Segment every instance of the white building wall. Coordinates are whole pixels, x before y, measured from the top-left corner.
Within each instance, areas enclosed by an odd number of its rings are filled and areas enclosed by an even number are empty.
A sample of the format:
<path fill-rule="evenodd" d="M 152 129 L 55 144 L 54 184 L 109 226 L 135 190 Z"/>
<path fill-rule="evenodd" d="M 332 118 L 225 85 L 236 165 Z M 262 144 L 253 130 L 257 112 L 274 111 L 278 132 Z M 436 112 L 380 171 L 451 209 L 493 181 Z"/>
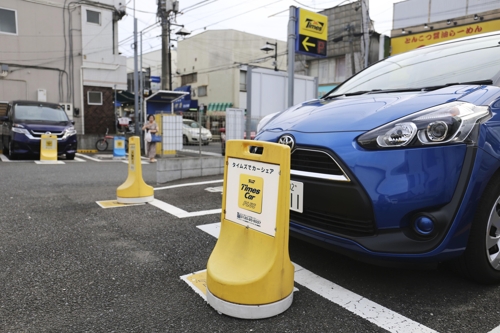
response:
<path fill-rule="evenodd" d="M 201 104 L 217 103 L 221 102 L 232 103 L 234 108 L 245 108 L 241 101 L 246 93 L 240 92 L 239 87 L 240 67 L 251 65 L 268 68 L 274 68 L 272 56 L 274 55 L 274 51 L 267 54 L 260 50 L 267 42 L 275 43 L 276 41 L 268 38 L 235 30 L 210 30 L 185 39 L 178 43 L 178 64 L 177 69 L 182 76 L 192 73 L 197 73 L 197 81 L 190 84 L 195 92 L 198 86 L 207 85 L 207 96 L 193 96 Z M 287 71 L 286 54 L 286 42 L 278 41 L 278 68 L 283 71 Z"/>

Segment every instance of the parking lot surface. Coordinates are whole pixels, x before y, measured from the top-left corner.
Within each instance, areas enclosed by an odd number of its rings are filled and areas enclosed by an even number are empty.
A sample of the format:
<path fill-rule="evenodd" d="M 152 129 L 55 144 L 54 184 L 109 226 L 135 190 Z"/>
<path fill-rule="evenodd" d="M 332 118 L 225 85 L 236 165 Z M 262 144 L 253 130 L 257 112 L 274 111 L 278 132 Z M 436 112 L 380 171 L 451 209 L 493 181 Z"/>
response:
<path fill-rule="evenodd" d="M 0 332 L 485 332 L 497 332 L 500 324 L 500 287 L 479 285 L 463 279 L 445 267 L 428 270 L 379 267 L 359 262 L 292 238 L 290 242 L 290 258 L 296 266 L 294 302 L 288 310 L 275 317 L 259 320 L 241 320 L 218 314 L 180 277 L 204 269 L 216 241 L 216 234 L 208 232 L 220 222 L 222 176 L 187 179 L 164 184 L 156 184 L 156 165 L 147 163 L 142 166 L 144 180 L 155 188 L 155 203 L 104 209 L 95 202 L 116 199 L 116 190 L 127 178 L 127 164 L 123 162 L 105 163 L 83 157 L 75 161 L 59 165 L 39 165 L 30 160 L 19 163 L 0 162 L 0 323 Z"/>

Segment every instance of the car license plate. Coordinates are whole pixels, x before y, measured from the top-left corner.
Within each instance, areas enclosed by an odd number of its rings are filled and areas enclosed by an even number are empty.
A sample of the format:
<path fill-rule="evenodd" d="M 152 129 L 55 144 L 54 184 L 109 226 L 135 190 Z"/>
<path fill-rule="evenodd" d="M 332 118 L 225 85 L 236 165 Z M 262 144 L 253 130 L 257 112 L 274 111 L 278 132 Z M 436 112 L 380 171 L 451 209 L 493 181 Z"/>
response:
<path fill-rule="evenodd" d="M 302 182 L 292 181 L 291 179 L 290 184 L 290 209 L 297 212 L 302 213 L 303 211 L 303 184 Z"/>

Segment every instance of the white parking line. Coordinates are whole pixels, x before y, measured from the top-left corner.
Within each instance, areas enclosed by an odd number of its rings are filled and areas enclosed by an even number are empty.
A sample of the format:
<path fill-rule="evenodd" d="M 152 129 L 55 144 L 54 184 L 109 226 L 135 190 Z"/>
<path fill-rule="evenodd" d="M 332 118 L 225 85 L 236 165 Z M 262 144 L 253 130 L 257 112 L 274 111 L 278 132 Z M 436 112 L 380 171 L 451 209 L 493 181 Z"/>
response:
<path fill-rule="evenodd" d="M 500 326 L 499 326 L 495 328 L 489 332 L 487 333 L 500 333 Z"/>
<path fill-rule="evenodd" d="M 184 218 L 188 217 L 201 216 L 213 214 L 219 214 L 221 213 L 221 209 L 205 210 L 206 211 L 189 212 L 185 211 L 179 208 L 164 202 L 160 200 L 154 199 L 153 201 L 148 203 L 166 212 L 179 218 Z"/>
<path fill-rule="evenodd" d="M 307 288 L 330 301 L 382 328 L 394 333 L 408 333 L 412 332 L 425 333 L 438 332 L 401 315 L 389 309 L 348 290 L 315 274 L 303 268 L 299 265 L 292 263 L 295 267 L 295 282 Z M 220 223 L 212 223 L 214 224 L 200 225 L 198 228 L 217 238 L 220 232 Z M 489 333 L 499 333 L 500 331 L 493 331 Z"/>
<path fill-rule="evenodd" d="M 190 183 L 174 185 L 169 186 L 161 187 L 154 188 L 155 191 L 160 190 L 176 188 L 181 187 L 192 186 L 203 185 L 207 184 L 218 183 L 223 182 L 222 178 L 221 180 L 205 181 L 204 182 Z"/>

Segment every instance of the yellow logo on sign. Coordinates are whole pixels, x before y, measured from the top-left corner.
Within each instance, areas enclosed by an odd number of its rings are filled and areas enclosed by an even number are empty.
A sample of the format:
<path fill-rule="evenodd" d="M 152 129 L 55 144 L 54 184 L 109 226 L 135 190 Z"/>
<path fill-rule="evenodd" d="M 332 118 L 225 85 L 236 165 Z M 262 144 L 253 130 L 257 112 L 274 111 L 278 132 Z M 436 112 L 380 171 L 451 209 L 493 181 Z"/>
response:
<path fill-rule="evenodd" d="M 51 148 L 52 147 L 52 143 L 54 142 L 50 141 L 47 141 L 46 144 L 47 148 Z"/>
<path fill-rule="evenodd" d="M 122 140 L 118 140 L 116 143 L 117 148 L 123 148 L 123 141 Z"/>
<path fill-rule="evenodd" d="M 263 178 L 249 175 L 241 174 L 240 176 L 238 202 L 238 206 L 243 209 L 248 210 L 260 214 L 262 211 L 263 183 Z"/>
<path fill-rule="evenodd" d="M 327 40 L 328 32 L 328 20 L 327 16 L 299 8 L 299 27 L 298 31 L 299 35 L 308 36 L 324 40 Z"/>

